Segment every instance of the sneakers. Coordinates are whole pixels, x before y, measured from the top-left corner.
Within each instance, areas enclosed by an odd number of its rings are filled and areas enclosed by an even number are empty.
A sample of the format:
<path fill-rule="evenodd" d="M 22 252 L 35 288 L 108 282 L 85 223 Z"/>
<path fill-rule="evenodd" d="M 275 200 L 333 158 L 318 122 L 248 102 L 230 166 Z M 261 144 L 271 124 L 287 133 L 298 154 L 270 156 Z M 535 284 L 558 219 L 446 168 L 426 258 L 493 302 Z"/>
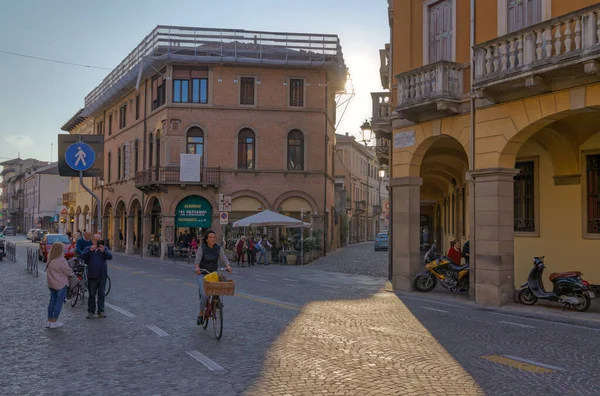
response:
<path fill-rule="evenodd" d="M 53 322 L 50 324 L 50 328 L 59 328 L 64 326 L 64 323 L 60 322 L 56 321 L 58 322 Z"/>
<path fill-rule="evenodd" d="M 47 321 L 44 325 L 45 328 L 51 328 L 51 324 L 52 322 Z"/>
<path fill-rule="evenodd" d="M 94 313 L 90 312 L 89 311 L 86 317 L 88 319 L 92 319 L 94 317 Z"/>
<path fill-rule="evenodd" d="M 204 312 L 202 312 L 198 315 L 197 320 L 197 325 L 199 326 L 203 324 L 204 318 Z"/>
<path fill-rule="evenodd" d="M 106 316 L 104 312 L 98 312 L 97 316 L 99 317 L 97 318 L 106 318 Z"/>

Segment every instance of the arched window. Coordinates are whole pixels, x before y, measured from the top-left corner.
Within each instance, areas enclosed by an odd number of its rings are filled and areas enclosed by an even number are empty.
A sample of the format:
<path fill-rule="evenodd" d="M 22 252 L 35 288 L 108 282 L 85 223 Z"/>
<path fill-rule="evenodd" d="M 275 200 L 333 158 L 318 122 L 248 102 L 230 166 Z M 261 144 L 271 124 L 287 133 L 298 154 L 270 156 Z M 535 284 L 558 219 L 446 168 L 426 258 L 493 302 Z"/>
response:
<path fill-rule="evenodd" d="M 151 168 L 152 168 L 153 164 L 153 135 L 151 132 L 149 135 L 148 142 L 149 146 L 148 153 L 148 167 Z"/>
<path fill-rule="evenodd" d="M 248 128 L 244 128 L 239 132 L 238 141 L 238 169 L 255 169 L 255 135 L 253 131 Z"/>
<path fill-rule="evenodd" d="M 293 130 L 288 134 L 287 147 L 287 163 L 288 170 L 304 170 L 304 137 L 302 132 L 298 130 Z"/>
<path fill-rule="evenodd" d="M 111 154 L 109 151 L 108 156 L 108 167 L 107 176 L 107 183 L 110 183 L 111 181 L 111 169 L 112 161 Z"/>
<path fill-rule="evenodd" d="M 188 130 L 187 135 L 187 143 L 186 152 L 189 154 L 196 154 L 200 156 L 200 164 L 203 165 L 204 140 L 204 134 L 202 129 L 198 127 L 193 127 Z"/>
<path fill-rule="evenodd" d="M 117 180 L 121 180 L 122 176 L 122 150 L 120 146 L 118 149 L 118 157 L 117 176 Z"/>

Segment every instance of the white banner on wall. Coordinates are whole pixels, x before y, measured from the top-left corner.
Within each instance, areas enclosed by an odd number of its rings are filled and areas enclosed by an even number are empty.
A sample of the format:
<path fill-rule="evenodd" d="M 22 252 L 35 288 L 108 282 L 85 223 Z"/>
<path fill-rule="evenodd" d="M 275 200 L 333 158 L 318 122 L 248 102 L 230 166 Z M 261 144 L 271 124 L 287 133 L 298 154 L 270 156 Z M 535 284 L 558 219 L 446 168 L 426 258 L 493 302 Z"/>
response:
<path fill-rule="evenodd" d="M 201 155 L 197 154 L 180 154 L 180 181 L 199 182 L 200 180 L 201 159 Z"/>

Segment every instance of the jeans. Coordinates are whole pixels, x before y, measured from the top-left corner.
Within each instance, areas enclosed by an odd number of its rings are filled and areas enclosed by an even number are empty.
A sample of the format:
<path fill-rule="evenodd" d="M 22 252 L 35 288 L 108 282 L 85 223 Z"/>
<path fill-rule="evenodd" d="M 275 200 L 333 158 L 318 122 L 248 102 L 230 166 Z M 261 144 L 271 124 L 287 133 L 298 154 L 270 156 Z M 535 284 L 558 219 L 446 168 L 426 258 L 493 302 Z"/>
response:
<path fill-rule="evenodd" d="M 198 287 L 199 290 L 200 308 L 201 311 L 205 309 L 207 298 L 207 297 L 204 293 L 204 288 L 203 281 L 205 274 L 200 274 L 202 275 L 196 275 L 196 280 Z"/>
<path fill-rule="evenodd" d="M 249 265 L 254 265 L 256 260 L 256 255 L 255 251 L 250 251 L 250 250 L 247 252 L 248 256 L 248 261 Z"/>
<path fill-rule="evenodd" d="M 269 265 L 269 263 L 266 255 L 266 251 L 265 250 L 261 250 L 263 251 L 260 251 L 259 256 L 257 262 L 260 266 L 261 260 L 263 260 L 264 264 L 265 265 Z"/>
<path fill-rule="evenodd" d="M 96 293 L 97 295 L 97 304 L 98 312 L 104 312 L 104 303 L 105 297 L 104 293 L 106 289 L 106 284 L 107 280 L 104 276 L 104 278 L 98 278 L 88 279 L 88 289 L 89 293 L 88 306 L 88 312 L 93 314 L 96 313 Z"/>
<path fill-rule="evenodd" d="M 60 314 L 64 301 L 67 290 L 67 285 L 64 288 L 57 290 L 49 288 L 51 296 L 50 297 L 50 301 L 48 307 L 48 320 L 57 320 Z"/>

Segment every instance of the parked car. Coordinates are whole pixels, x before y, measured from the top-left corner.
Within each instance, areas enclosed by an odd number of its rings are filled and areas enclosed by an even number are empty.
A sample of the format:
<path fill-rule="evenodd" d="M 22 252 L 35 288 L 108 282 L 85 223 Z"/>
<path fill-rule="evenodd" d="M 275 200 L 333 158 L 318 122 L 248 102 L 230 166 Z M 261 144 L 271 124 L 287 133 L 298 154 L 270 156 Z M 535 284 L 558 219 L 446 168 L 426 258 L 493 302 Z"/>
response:
<path fill-rule="evenodd" d="M 33 235 L 31 239 L 32 242 L 38 242 L 42 241 L 43 237 L 48 234 L 48 231 L 46 230 L 38 229 Z"/>
<path fill-rule="evenodd" d="M 32 240 L 32 238 L 35 233 L 38 229 L 31 229 L 27 232 L 26 237 L 28 240 Z"/>
<path fill-rule="evenodd" d="M 61 234 L 46 234 L 40 243 L 38 254 L 38 258 L 44 262 L 47 262 L 48 255 L 53 244 L 57 242 L 62 242 L 65 246 L 65 250 L 64 257 L 68 260 L 74 257 L 75 250 L 75 246 L 69 239 L 67 235 Z"/>
<path fill-rule="evenodd" d="M 4 235 L 7 236 L 9 235 L 16 236 L 16 231 L 15 227 L 9 226 L 7 226 L 4 230 Z"/>
<path fill-rule="evenodd" d="M 380 232 L 376 237 L 374 243 L 374 249 L 375 251 L 382 250 L 388 250 L 388 233 L 386 232 Z"/>

